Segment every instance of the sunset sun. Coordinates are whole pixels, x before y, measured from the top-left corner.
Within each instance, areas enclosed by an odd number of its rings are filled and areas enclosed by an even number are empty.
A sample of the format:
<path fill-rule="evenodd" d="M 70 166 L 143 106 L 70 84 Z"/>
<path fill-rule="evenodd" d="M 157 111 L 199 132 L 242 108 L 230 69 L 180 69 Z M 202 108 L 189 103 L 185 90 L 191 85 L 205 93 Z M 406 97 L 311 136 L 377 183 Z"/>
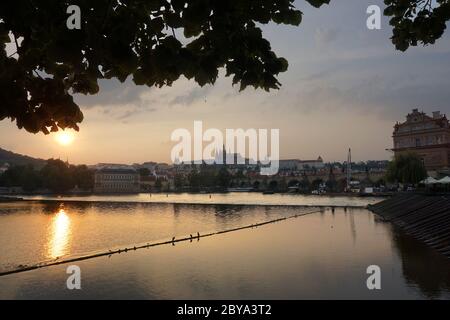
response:
<path fill-rule="evenodd" d="M 73 141 L 74 139 L 74 135 L 72 134 L 73 133 L 61 131 L 63 132 L 58 132 L 55 137 L 56 141 L 61 145 L 66 146 L 70 145 Z"/>

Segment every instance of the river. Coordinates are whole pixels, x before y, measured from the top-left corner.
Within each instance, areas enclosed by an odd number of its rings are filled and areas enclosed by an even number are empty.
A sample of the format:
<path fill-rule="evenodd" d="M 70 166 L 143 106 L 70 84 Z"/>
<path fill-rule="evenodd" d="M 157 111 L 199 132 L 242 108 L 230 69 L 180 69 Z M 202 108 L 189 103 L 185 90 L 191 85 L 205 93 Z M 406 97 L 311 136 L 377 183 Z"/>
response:
<path fill-rule="evenodd" d="M 450 299 L 450 261 L 371 213 L 363 206 L 381 199 L 290 195 L 265 195 L 253 193 L 210 194 L 171 194 L 69 197 L 62 198 L 34 197 L 35 200 L 0 203 L 0 272 L 17 269 L 26 265 L 45 264 L 90 254 L 148 243 L 153 243 L 196 234 L 203 234 L 240 227 L 285 217 L 310 213 L 299 217 L 261 226 L 188 241 L 142 249 L 71 263 L 80 267 L 82 272 L 82 290 L 69 290 L 65 287 L 67 276 L 66 269 L 69 264 L 54 265 L 30 271 L 0 276 L 0 299 L 7 299 L 86 299 L 120 298 L 135 299 L 422 299 Z M 381 290 L 368 290 L 366 269 L 371 264 L 381 268 Z M 333 209 L 314 206 L 348 206 Z"/>

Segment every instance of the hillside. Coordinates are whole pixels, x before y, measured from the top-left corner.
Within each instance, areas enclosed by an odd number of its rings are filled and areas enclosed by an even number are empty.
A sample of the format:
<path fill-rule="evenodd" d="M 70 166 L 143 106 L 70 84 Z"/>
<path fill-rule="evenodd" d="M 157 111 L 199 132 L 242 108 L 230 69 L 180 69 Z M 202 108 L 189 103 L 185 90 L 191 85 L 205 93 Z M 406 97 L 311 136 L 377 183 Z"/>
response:
<path fill-rule="evenodd" d="M 5 163 L 7 163 L 11 165 L 11 166 L 16 165 L 23 165 L 32 164 L 35 168 L 39 168 L 45 165 L 46 161 L 46 160 L 31 157 L 19 154 L 0 148 L 0 166 L 1 166 Z"/>

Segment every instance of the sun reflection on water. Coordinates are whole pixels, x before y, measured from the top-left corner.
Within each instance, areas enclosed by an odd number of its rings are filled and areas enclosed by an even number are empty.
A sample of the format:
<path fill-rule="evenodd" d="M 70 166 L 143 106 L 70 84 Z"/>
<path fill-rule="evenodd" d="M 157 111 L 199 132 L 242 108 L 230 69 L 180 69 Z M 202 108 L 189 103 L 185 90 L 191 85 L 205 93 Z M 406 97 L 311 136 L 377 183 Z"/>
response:
<path fill-rule="evenodd" d="M 51 234 L 49 238 L 49 255 L 53 260 L 64 255 L 67 254 L 67 249 L 69 241 L 70 231 L 70 218 L 62 207 L 59 210 L 53 218 L 52 223 L 52 229 Z"/>

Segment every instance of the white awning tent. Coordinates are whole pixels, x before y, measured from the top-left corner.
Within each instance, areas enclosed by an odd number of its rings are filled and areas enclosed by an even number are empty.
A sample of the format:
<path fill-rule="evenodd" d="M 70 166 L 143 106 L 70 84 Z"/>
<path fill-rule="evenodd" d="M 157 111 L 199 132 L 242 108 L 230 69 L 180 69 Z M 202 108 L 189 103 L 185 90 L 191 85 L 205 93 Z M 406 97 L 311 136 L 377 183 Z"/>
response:
<path fill-rule="evenodd" d="M 429 177 L 419 182 L 422 184 L 427 184 L 425 185 L 431 184 L 435 184 L 440 182 L 432 177 Z"/>
<path fill-rule="evenodd" d="M 450 184 L 450 177 L 448 176 L 445 177 L 439 180 L 438 181 L 439 184 Z"/>

